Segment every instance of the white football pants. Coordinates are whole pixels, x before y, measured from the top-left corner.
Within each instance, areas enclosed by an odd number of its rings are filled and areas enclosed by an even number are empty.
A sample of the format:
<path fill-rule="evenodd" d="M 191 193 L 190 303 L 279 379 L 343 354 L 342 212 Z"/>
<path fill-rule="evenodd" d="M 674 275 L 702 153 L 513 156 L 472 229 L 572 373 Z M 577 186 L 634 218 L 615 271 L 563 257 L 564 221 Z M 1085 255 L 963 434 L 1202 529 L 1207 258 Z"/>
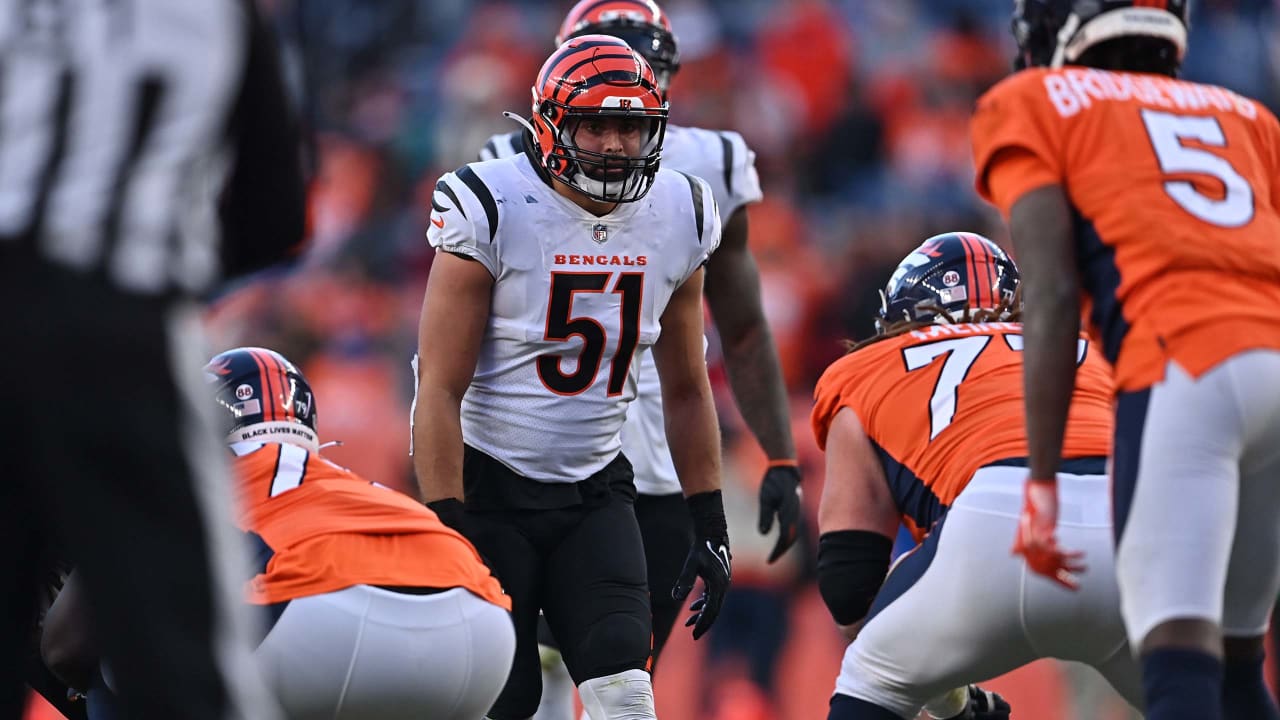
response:
<path fill-rule="evenodd" d="M 1030 571 L 1021 557 L 1010 555 L 1028 470 L 1017 467 L 986 467 L 978 471 L 931 536 L 894 566 L 873 607 L 873 614 L 846 652 L 835 691 L 870 702 L 907 718 L 914 718 L 926 702 L 954 688 L 996 677 L 1045 656 L 1080 661 L 1095 667 L 1127 701 L 1138 707 L 1142 704 L 1140 674 L 1127 646 L 1114 574 L 1108 478 L 1103 475 L 1059 475 L 1060 511 L 1058 537 L 1064 548 L 1084 551 L 1088 570 L 1080 576 L 1080 589 L 1073 593 Z"/>
<path fill-rule="evenodd" d="M 292 600 L 259 648 L 256 656 L 290 720 L 478 720 L 486 714 L 505 684 L 514 654 L 515 636 L 510 614 L 460 587 L 428 596 L 399 593 L 359 584 L 339 591 Z"/>
<path fill-rule="evenodd" d="M 1249 637 L 1264 634 L 1280 585 L 1280 351 L 1250 351 L 1233 356 L 1194 380 L 1174 363 L 1169 363 L 1164 380 L 1142 393 L 1123 394 L 1119 397 L 1114 468 L 1121 533 L 1115 558 L 1130 642 L 1137 647 L 1155 625 L 1176 618 L 1206 619 L 1219 624 L 1226 636 Z"/>

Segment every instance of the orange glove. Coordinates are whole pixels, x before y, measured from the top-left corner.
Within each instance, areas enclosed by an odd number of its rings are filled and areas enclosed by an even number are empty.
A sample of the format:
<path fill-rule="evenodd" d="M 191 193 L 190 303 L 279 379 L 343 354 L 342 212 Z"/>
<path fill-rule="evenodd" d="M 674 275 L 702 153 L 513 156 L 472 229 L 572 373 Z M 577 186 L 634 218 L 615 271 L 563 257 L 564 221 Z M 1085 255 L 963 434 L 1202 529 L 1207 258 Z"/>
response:
<path fill-rule="evenodd" d="M 1055 536 L 1058 512 L 1056 479 L 1044 480 L 1028 479 L 1024 487 L 1024 505 L 1019 521 L 1012 554 L 1024 556 L 1029 567 L 1035 572 L 1050 579 L 1071 590 L 1078 590 L 1077 574 L 1083 572 L 1087 567 L 1082 563 L 1083 553 L 1079 551 L 1068 551 L 1059 547 Z"/>

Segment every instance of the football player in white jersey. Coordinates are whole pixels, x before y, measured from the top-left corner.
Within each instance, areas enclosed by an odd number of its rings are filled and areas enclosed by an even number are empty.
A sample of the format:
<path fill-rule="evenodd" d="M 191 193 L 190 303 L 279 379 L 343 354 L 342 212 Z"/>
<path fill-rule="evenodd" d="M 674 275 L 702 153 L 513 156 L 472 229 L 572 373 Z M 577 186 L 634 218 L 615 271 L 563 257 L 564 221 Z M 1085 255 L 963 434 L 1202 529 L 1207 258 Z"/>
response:
<path fill-rule="evenodd" d="M 638 356 L 652 349 L 668 412 L 666 433 L 696 535 L 674 593 L 683 599 L 700 576 L 706 589 L 692 607 L 695 638 L 706 632 L 719 610 L 731 574 L 727 532 L 720 493 L 719 432 L 704 358 L 702 316 L 703 266 L 720 241 L 720 220 L 710 188 L 702 179 L 658 167 L 668 110 L 648 63 L 618 38 L 587 34 L 564 43 L 544 64 L 533 88 L 532 117 L 520 120 L 530 132 L 530 153 L 465 166 L 441 179 L 433 196 L 428 239 L 437 250 L 423 304 L 412 433 L 414 462 L 424 501 L 475 543 L 512 597 L 518 644 L 510 678 L 489 716 L 498 720 L 530 718 L 539 704 L 540 674 L 536 632 L 540 609 L 560 643 L 565 662 L 592 720 L 654 718 L 650 676 L 651 622 L 643 546 L 634 513 L 635 484 L 619 438 L 628 404 L 635 398 Z"/>
<path fill-rule="evenodd" d="M 767 534 L 777 518 L 780 534 L 768 561 L 776 561 L 796 540 L 800 513 L 799 474 L 784 383 L 775 346 L 762 309 L 756 265 L 748 246 L 747 206 L 763 198 L 752 152 L 739 133 L 670 125 L 662 149 L 662 166 L 704 178 L 725 221 L 722 243 L 706 266 L 705 295 L 721 338 L 730 382 L 741 413 L 769 458 L 769 468 L 761 485 L 759 531 Z M 622 435 L 623 451 L 634 467 L 637 490 L 636 512 L 644 541 L 651 589 L 655 663 L 681 609 L 667 591 L 679 571 L 693 534 L 665 438 L 662 396 L 651 355 L 641 354 L 637 399 L 628 410 Z M 557 37 L 557 43 L 585 34 L 605 34 L 623 39 L 653 66 L 663 96 L 679 64 L 678 47 L 668 18 L 652 0 L 582 0 L 567 13 Z M 511 156 L 526 152 L 526 131 L 493 136 L 480 151 L 481 159 Z"/>

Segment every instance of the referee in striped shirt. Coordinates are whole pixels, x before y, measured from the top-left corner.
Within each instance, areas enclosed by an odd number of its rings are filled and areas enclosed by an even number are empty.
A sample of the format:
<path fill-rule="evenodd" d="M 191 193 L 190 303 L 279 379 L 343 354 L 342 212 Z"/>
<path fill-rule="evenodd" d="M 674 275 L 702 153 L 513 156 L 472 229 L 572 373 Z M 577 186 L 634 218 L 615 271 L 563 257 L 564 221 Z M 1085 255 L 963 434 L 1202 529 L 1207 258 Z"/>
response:
<path fill-rule="evenodd" d="M 273 702 L 254 678 L 247 625 L 239 599 L 241 542 L 231 522 L 230 487 L 211 417 L 205 414 L 199 367 L 208 353 L 200 341 L 196 299 L 224 279 L 284 259 L 302 240 L 304 196 L 297 127 L 287 107 L 274 46 L 248 0 L 0 0 L 0 325 L 0 434 L 7 471 L 0 480 L 0 720 L 20 717 L 23 698 L 21 677 L 45 550 L 60 542 L 78 566 L 91 598 L 96 639 L 128 718 L 207 720 L 277 717 Z"/>

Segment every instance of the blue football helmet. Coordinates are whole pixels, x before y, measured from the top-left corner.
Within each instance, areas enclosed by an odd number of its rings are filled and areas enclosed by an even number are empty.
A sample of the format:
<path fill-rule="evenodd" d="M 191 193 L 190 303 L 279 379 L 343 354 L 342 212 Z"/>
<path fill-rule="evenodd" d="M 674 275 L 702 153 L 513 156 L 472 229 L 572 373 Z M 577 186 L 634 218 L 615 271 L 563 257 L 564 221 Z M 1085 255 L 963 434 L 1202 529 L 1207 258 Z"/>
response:
<path fill-rule="evenodd" d="M 952 320 L 958 320 L 965 311 L 995 310 L 1013 301 L 1020 279 L 1016 266 L 996 244 L 981 235 L 963 232 L 951 232 L 931 237 L 905 257 L 898 265 L 881 295 L 882 305 L 876 321 L 877 331 L 883 334 L 891 325 L 905 321 L 931 323 L 943 319 L 937 309 L 945 310 Z"/>
<path fill-rule="evenodd" d="M 221 417 L 231 422 L 227 442 L 263 442 L 296 444 L 312 452 L 319 451 L 316 405 L 310 385 L 297 367 L 279 353 L 264 348 L 242 347 L 223 352 L 211 359 L 204 369 L 206 379 L 211 386 Z"/>
<path fill-rule="evenodd" d="M 1171 71 L 1176 70 L 1186 50 L 1189 0 L 1016 0 L 1011 28 L 1018 48 L 1015 69 L 1040 66 L 1057 68 L 1063 65 L 1076 63 L 1087 50 L 1103 42 L 1124 37 L 1147 37 L 1165 41 L 1156 52 L 1169 54 L 1165 59 Z"/>

